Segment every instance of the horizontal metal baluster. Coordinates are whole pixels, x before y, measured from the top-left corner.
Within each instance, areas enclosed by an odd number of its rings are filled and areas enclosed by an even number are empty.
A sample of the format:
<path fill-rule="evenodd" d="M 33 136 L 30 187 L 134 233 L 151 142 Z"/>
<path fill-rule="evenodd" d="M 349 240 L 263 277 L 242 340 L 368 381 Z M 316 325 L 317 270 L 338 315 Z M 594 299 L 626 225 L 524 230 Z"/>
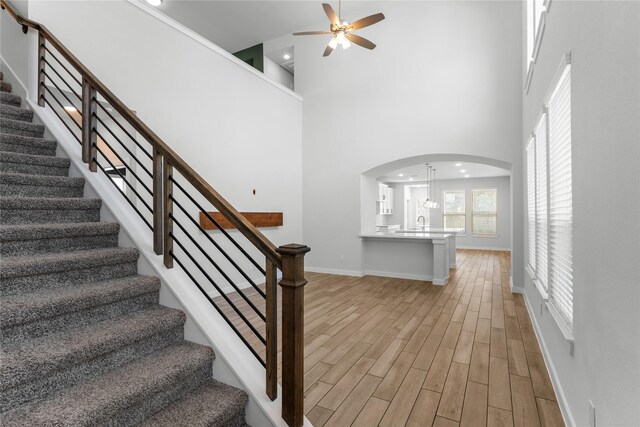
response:
<path fill-rule="evenodd" d="M 147 155 L 148 158 L 152 160 L 152 155 L 142 147 L 134 136 L 132 136 L 128 130 L 124 128 L 122 124 L 104 107 L 100 104 L 99 105 L 99 106 L 120 128 L 134 143 L 136 145 L 140 148 L 143 153 Z"/>
<path fill-rule="evenodd" d="M 263 321 L 266 321 L 266 317 L 253 303 L 231 279 L 207 253 L 178 221 L 174 218 L 174 224 L 178 226 L 183 232 L 190 241 L 194 244 L 207 259 L 225 279 L 237 292 L 245 301 L 258 315 Z M 177 205 L 178 204 L 174 199 L 174 203 Z"/>
<path fill-rule="evenodd" d="M 184 195 L 188 197 L 193 204 L 202 212 L 206 215 L 208 219 L 214 223 L 223 234 L 236 246 L 240 252 L 244 254 L 247 258 L 262 274 L 266 273 L 263 267 L 262 267 L 231 237 L 226 230 L 221 227 L 195 199 L 177 182 L 174 179 L 173 181 L 179 190 L 180 189 Z M 263 296 L 264 296 L 264 292 L 260 291 Z"/>
<path fill-rule="evenodd" d="M 51 69 L 59 78 L 69 89 L 69 91 L 75 95 L 81 102 L 81 98 L 82 99 L 80 95 L 74 91 L 70 84 L 66 81 L 54 67 L 50 65 L 48 61 L 45 59 L 44 61 L 47 66 L 48 64 L 49 69 Z"/>
<path fill-rule="evenodd" d="M 178 202 L 174 198 L 174 202 L 176 205 L 185 215 L 203 234 L 218 250 L 236 269 L 252 286 L 264 298 L 265 294 L 246 273 L 219 245 L 200 225 L 197 221 L 195 221 L 187 210 Z"/>
<path fill-rule="evenodd" d="M 172 232 L 171 236 L 174 242 L 182 249 L 185 254 L 208 280 L 220 294 L 225 300 L 244 322 L 260 341 L 264 344 L 266 344 L 266 339 L 257 331 L 253 325 L 235 305 L 226 294 L 218 285 L 209 275 L 198 263 L 193 257 L 190 253 L 180 242 Z M 172 220 L 176 223 L 176 219 L 171 215 Z"/>
<path fill-rule="evenodd" d="M 104 122 L 100 117 L 96 115 L 96 118 L 100 124 L 104 127 L 132 158 L 147 174 L 152 179 L 152 173 L 147 169 L 145 165 L 141 163 L 138 159 L 126 146 L 114 133 Z M 103 136 L 102 138 L 104 141 L 105 139 Z"/>
<path fill-rule="evenodd" d="M 255 350 L 252 345 L 250 345 L 246 339 L 233 323 L 228 318 L 225 314 L 210 296 L 176 256 L 171 252 L 170 255 L 178 264 L 187 275 L 209 301 L 211 304 L 225 320 L 231 328 L 263 366 L 265 366 L 265 362 L 259 354 Z"/>
<path fill-rule="evenodd" d="M 45 50 L 50 54 L 50 56 L 54 58 L 58 63 L 69 75 L 72 79 L 74 79 L 79 86 L 83 86 L 82 85 L 81 81 L 72 74 L 61 61 L 57 58 L 55 54 L 45 46 Z"/>

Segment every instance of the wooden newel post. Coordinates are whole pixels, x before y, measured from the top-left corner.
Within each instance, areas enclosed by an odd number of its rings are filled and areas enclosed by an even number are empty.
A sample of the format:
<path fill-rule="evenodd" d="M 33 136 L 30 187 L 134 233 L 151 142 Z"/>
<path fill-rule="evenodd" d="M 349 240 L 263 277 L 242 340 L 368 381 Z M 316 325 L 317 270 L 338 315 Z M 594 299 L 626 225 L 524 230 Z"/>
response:
<path fill-rule="evenodd" d="M 311 249 L 304 245 L 291 244 L 279 247 L 277 251 L 282 256 L 282 279 L 279 283 L 282 288 L 282 330 L 281 334 L 282 344 L 282 418 L 291 427 L 301 427 L 304 419 L 303 396 L 304 386 L 303 382 L 304 374 L 304 287 L 307 282 L 304 277 L 304 256 Z"/>

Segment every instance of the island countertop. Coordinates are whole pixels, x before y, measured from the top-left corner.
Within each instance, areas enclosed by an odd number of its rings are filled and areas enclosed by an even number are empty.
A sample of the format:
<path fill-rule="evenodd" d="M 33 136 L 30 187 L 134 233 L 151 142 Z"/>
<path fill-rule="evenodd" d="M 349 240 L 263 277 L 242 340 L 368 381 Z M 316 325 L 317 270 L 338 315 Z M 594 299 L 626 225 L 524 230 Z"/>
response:
<path fill-rule="evenodd" d="M 399 232 L 371 232 L 369 233 L 363 233 L 359 234 L 359 237 L 364 238 L 396 239 L 413 240 L 442 240 L 455 234 L 444 233 L 416 232 L 409 232 L 405 233 Z"/>

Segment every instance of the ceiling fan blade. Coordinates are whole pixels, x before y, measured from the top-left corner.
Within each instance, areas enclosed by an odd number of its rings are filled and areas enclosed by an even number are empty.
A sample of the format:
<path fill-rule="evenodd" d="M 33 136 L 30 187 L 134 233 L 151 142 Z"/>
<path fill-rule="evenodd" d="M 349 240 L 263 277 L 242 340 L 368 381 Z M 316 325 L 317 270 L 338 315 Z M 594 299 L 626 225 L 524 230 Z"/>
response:
<path fill-rule="evenodd" d="M 294 36 L 313 35 L 319 35 L 332 34 L 331 32 L 325 31 L 308 31 L 306 32 L 299 32 L 293 33 Z"/>
<path fill-rule="evenodd" d="M 330 46 L 328 44 L 324 52 L 323 57 L 327 57 L 328 56 L 332 53 L 334 49 Z"/>
<path fill-rule="evenodd" d="M 332 24 L 339 26 L 340 24 L 339 18 L 330 4 L 327 3 L 323 3 L 322 5 L 327 16 Z"/>
<path fill-rule="evenodd" d="M 378 13 L 358 20 L 350 24 L 349 27 L 350 30 L 355 30 L 367 27 L 381 21 L 385 19 L 384 13 Z"/>
<path fill-rule="evenodd" d="M 376 45 L 372 42 L 360 36 L 350 33 L 346 35 L 346 38 L 352 42 L 360 46 L 371 50 L 375 49 Z"/>

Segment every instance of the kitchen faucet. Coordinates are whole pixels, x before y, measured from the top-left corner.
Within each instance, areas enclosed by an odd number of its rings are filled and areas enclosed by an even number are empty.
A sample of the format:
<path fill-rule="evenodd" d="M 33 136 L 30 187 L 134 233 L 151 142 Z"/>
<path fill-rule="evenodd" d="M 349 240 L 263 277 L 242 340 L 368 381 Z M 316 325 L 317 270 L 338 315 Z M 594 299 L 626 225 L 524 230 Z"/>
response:
<path fill-rule="evenodd" d="M 426 221 L 424 216 L 422 215 L 420 215 L 419 217 L 418 215 L 417 222 L 420 223 L 420 219 L 422 218 L 422 229 L 424 232 L 425 226 L 425 221 Z"/>

